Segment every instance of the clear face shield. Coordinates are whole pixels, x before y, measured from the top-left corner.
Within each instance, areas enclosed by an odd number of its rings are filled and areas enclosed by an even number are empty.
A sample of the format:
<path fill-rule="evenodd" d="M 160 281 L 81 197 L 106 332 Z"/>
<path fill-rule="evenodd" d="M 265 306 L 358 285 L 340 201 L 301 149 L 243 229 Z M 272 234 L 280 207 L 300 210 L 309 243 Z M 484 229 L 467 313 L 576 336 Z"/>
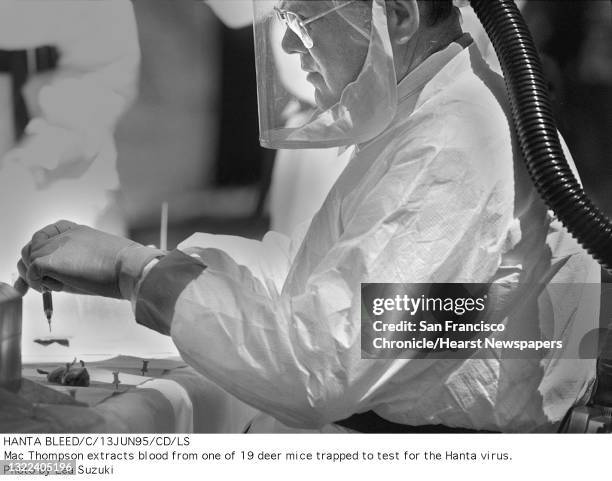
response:
<path fill-rule="evenodd" d="M 384 0 L 253 0 L 255 41 L 260 127 L 260 141 L 263 147 L 295 149 L 344 146 L 367 142 L 383 132 L 394 118 L 397 106 L 397 84 Z M 297 126 L 292 118 L 296 102 L 300 102 L 304 110 L 310 108 L 313 114 Z"/>

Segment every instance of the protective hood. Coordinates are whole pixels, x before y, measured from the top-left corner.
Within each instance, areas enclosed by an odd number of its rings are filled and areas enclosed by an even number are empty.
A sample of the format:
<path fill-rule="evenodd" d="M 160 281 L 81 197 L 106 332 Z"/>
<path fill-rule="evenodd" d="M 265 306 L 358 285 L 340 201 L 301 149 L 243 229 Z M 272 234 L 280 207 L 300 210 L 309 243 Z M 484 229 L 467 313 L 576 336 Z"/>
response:
<path fill-rule="evenodd" d="M 256 58 L 261 146 L 272 148 L 298 149 L 307 148 L 325 148 L 358 144 L 372 139 L 386 129 L 395 116 L 397 105 L 397 82 L 384 0 L 375 0 L 371 3 L 356 1 L 300 1 L 254 0 L 255 54 Z M 310 86 L 311 92 L 300 95 L 297 99 L 314 98 L 317 106 L 315 113 L 300 125 L 289 127 L 295 97 L 291 93 L 293 84 Z M 300 59 L 302 71 L 294 71 L 295 80 L 288 80 L 284 64 L 296 62 L 296 58 Z M 283 37 L 278 35 L 279 23 L 285 33 Z M 360 53 L 364 58 L 363 63 L 356 66 Z M 344 85 L 336 80 L 345 76 Z M 277 48 L 280 36 L 282 49 Z"/>

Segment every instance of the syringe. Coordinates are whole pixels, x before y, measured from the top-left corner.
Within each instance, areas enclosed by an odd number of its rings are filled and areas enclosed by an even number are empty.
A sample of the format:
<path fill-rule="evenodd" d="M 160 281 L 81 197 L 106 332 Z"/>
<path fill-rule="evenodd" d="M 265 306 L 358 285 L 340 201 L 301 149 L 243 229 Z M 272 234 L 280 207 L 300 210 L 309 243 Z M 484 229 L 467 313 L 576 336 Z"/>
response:
<path fill-rule="evenodd" d="M 42 294 L 43 296 L 43 306 L 45 315 L 48 321 L 49 330 L 51 333 L 51 321 L 53 313 L 53 307 L 52 294 L 50 290 L 43 288 Z"/>

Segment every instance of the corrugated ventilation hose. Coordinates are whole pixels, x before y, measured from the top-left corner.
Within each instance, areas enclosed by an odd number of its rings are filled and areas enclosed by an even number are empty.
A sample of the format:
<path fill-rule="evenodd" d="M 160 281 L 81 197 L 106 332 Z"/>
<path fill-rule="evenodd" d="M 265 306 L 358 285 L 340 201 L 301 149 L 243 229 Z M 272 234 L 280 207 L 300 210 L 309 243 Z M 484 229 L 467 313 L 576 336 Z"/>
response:
<path fill-rule="evenodd" d="M 548 85 L 539 56 L 530 32 L 514 0 L 471 0 L 471 4 L 490 39 L 500 60 L 509 94 L 515 127 L 528 171 L 539 193 L 549 207 L 568 230 L 593 257 L 607 270 L 612 271 L 612 223 L 590 200 L 574 176 L 565 158 L 558 135 L 548 90 Z"/>
<path fill-rule="evenodd" d="M 593 257 L 608 271 L 612 271 L 612 223 L 590 200 L 574 176 L 564 155 L 558 135 L 547 84 L 539 56 L 530 32 L 514 0 L 471 0 L 471 4 L 490 39 L 500 60 L 511 104 L 513 118 L 523 156 L 529 173 L 539 193 L 549 207 L 568 230 Z M 600 402 L 612 399 L 612 362 L 606 359 L 609 347 L 612 343 L 612 332 L 609 332 L 602 358 L 598 362 L 598 384 L 594 399 Z"/>

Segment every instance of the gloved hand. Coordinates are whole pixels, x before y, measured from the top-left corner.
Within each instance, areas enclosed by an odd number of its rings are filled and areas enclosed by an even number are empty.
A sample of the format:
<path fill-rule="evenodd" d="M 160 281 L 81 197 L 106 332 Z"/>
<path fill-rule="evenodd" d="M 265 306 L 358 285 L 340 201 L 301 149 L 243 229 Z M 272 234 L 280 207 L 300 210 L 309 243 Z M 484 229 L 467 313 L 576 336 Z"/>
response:
<path fill-rule="evenodd" d="M 25 283 L 40 292 L 45 287 L 51 290 L 116 298 L 130 298 L 135 284 L 146 265 L 152 260 L 163 255 L 162 251 L 144 246 L 130 240 L 112 235 L 84 226 L 63 220 L 48 226 L 34 234 L 31 241 L 22 249 L 22 257 L 18 264 L 21 284 Z"/>

